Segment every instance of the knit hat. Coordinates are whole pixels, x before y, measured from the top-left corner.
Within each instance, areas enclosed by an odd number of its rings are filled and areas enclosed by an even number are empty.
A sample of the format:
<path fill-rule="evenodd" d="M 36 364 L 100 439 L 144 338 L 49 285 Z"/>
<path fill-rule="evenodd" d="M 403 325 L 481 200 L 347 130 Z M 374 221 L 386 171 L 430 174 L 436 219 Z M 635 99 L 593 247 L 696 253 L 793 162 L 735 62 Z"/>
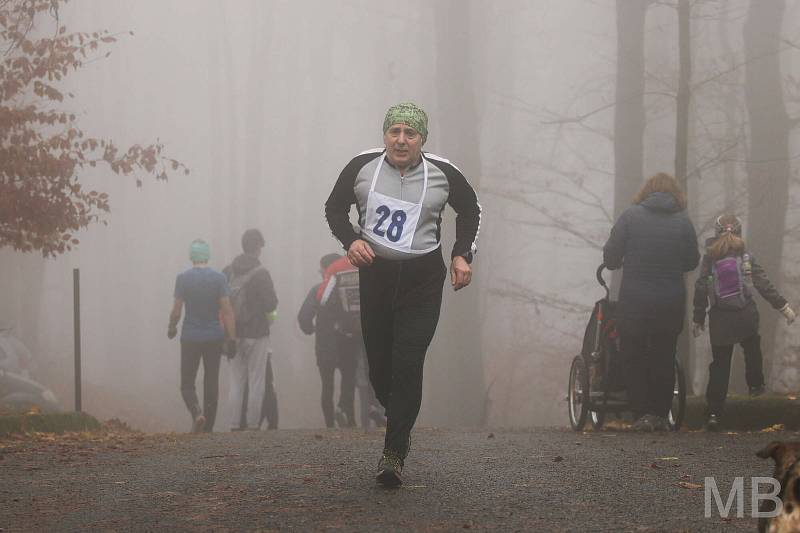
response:
<path fill-rule="evenodd" d="M 393 106 L 388 109 L 385 118 L 383 126 L 384 135 L 390 127 L 395 124 L 405 124 L 414 128 L 422 135 L 422 143 L 424 144 L 428 135 L 428 118 L 424 110 L 413 103 L 409 102 L 405 102 Z"/>
<path fill-rule="evenodd" d="M 190 246 L 190 260 L 194 263 L 207 263 L 210 258 L 210 247 L 203 239 L 195 239 Z"/>

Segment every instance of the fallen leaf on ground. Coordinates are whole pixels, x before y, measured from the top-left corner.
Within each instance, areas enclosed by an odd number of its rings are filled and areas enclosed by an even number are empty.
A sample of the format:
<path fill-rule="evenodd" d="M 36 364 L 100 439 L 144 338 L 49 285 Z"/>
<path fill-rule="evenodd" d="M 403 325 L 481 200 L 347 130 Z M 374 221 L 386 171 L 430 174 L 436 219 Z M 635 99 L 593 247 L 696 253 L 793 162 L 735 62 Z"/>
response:
<path fill-rule="evenodd" d="M 703 485 L 695 483 L 684 481 L 682 481 L 678 483 L 679 487 L 692 490 L 696 490 L 703 489 Z"/>
<path fill-rule="evenodd" d="M 787 397 L 789 398 L 787 399 L 792 400 L 797 400 L 797 396 L 791 395 Z"/>
<path fill-rule="evenodd" d="M 761 430 L 762 433 L 767 433 L 783 431 L 785 429 L 785 425 L 783 424 L 775 424 L 773 425 L 768 427 Z"/>
<path fill-rule="evenodd" d="M 661 458 L 657 458 L 657 460 L 666 461 L 670 461 L 679 460 L 679 458 L 677 457 L 659 457 Z"/>
<path fill-rule="evenodd" d="M 554 458 L 554 462 L 561 462 L 565 459 L 561 456 L 557 456 Z"/>

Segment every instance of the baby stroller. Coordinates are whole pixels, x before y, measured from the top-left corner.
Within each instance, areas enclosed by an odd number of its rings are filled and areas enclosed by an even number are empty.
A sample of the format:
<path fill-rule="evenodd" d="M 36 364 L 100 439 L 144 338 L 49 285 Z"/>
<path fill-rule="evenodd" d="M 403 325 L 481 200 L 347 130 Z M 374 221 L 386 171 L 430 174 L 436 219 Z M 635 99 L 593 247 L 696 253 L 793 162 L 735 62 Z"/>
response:
<path fill-rule="evenodd" d="M 570 424 L 575 431 L 582 431 L 589 417 L 594 429 L 601 429 L 608 414 L 612 413 L 619 418 L 623 412 L 632 410 L 625 394 L 624 375 L 625 370 L 619 352 L 619 336 L 615 322 L 615 312 L 616 302 L 611 301 L 609 289 L 603 277 L 604 265 L 600 265 L 596 272 L 597 281 L 605 291 L 605 297 L 596 302 L 585 332 L 581 353 L 573 359 L 570 370 L 567 401 L 568 401 Z M 683 421 L 686 407 L 686 387 L 684 374 L 676 358 L 675 363 L 675 381 L 672 407 L 667 418 L 671 429 L 678 431 Z"/>

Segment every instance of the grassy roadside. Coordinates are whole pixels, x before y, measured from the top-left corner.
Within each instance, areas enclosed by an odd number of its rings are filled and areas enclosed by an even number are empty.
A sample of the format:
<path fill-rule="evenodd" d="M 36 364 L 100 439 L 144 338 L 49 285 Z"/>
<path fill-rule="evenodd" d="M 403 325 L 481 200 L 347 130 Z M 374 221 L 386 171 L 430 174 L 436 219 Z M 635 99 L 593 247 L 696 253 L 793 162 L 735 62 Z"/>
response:
<path fill-rule="evenodd" d="M 783 425 L 786 430 L 800 430 L 800 401 L 793 396 L 777 395 L 766 395 L 754 398 L 747 396 L 736 396 L 730 395 L 727 400 L 724 415 L 722 419 L 722 429 L 737 430 L 761 430 L 777 425 Z M 706 407 L 705 398 L 701 396 L 687 397 L 687 409 L 685 424 L 691 429 L 699 429 L 703 427 Z"/>
<path fill-rule="evenodd" d="M 0 437 L 13 434 L 38 432 L 45 433 L 59 433 L 99 430 L 102 426 L 93 416 L 83 413 L 69 412 L 65 413 L 42 414 L 38 413 L 8 413 L 0 414 Z"/>

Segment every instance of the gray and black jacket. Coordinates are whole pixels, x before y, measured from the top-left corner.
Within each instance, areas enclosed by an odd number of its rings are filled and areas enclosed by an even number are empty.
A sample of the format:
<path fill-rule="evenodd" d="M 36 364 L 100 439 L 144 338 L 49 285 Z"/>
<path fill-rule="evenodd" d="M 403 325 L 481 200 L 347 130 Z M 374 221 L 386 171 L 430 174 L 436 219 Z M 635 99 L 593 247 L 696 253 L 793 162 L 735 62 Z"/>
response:
<path fill-rule="evenodd" d="M 428 185 L 419 222 L 412 243 L 412 252 L 435 249 L 440 243 L 442 212 L 447 203 L 456 211 L 456 241 L 450 257 L 463 256 L 469 263 L 477 250 L 476 243 L 481 223 L 481 209 L 475 192 L 459 169 L 447 160 L 435 155 L 422 152 L 429 168 Z M 356 204 L 359 216 L 359 226 L 364 230 L 367 200 L 374 173 L 384 149 L 377 149 L 362 153 L 351 160 L 341 173 L 325 205 L 326 218 L 333 234 L 343 245 L 346 251 L 354 240 L 362 238 L 354 229 L 349 218 L 350 205 Z M 383 163 L 374 191 L 410 202 L 418 202 L 422 194 L 423 184 L 423 163 L 411 168 L 404 177 L 387 161 Z M 401 252 L 371 243 L 376 254 L 387 259 L 407 259 L 420 256 L 416 254 Z"/>
<path fill-rule="evenodd" d="M 714 306 L 710 306 L 710 296 L 711 285 L 708 278 L 712 275 L 712 258 L 707 250 L 702 259 L 700 274 L 696 281 L 693 302 L 694 309 L 693 316 L 693 322 L 704 325 L 707 308 L 709 317 L 709 332 L 711 345 L 731 345 L 741 343 L 758 333 L 760 318 L 755 302 L 751 297 L 742 309 L 724 309 Z M 776 310 L 783 308 L 787 302 L 779 293 L 771 282 L 762 266 L 758 264 L 754 257 L 750 254 L 752 278 L 752 285 L 767 302 Z M 706 248 L 710 247 L 716 239 L 712 238 L 706 241 Z"/>

